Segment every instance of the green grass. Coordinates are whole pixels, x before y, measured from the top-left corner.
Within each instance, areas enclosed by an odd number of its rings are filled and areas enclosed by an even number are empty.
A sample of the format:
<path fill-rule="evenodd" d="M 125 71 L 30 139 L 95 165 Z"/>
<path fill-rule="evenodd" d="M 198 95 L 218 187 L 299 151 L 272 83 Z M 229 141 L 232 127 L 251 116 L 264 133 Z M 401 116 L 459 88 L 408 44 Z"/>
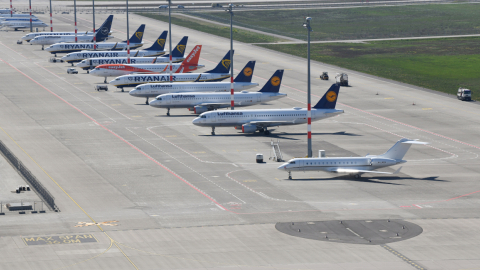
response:
<path fill-rule="evenodd" d="M 312 25 L 311 40 L 334 40 L 367 39 L 437 35 L 480 34 L 480 4 L 451 4 L 433 5 L 426 5 L 399 6 L 389 7 L 376 7 L 333 9 L 287 10 L 271 10 L 236 12 L 234 18 L 234 24 L 259 30 L 305 40 L 307 36 L 306 30 L 302 26 L 305 16 L 312 16 Z M 229 14 L 225 12 L 194 13 L 197 16 L 221 22 L 229 22 Z"/>
<path fill-rule="evenodd" d="M 226 38 L 230 38 L 230 27 L 226 27 L 185 17 L 178 15 L 174 15 L 176 16 L 172 16 L 172 24 L 185 27 L 199 31 L 212 34 Z M 233 28 L 234 36 L 234 40 L 246 43 L 261 43 L 266 42 L 270 43 L 272 42 L 285 41 L 268 35 L 259 34 L 254 32 Z M 140 15 L 151 18 L 166 22 L 168 22 L 168 16 L 161 15 L 148 13 L 137 13 Z"/>
<path fill-rule="evenodd" d="M 366 43 L 345 43 L 311 44 L 311 58 L 315 60 L 366 73 L 451 94 L 455 94 L 459 86 L 471 88 L 474 100 L 480 100 L 480 95 L 478 85 L 480 85 L 480 77 L 477 73 L 480 69 L 480 38 L 454 38 L 450 39 L 440 39 L 372 42 Z M 306 44 L 295 45 L 270 44 L 259 46 L 303 57 L 307 56 Z M 349 83 L 355 85 L 354 80 Z"/>

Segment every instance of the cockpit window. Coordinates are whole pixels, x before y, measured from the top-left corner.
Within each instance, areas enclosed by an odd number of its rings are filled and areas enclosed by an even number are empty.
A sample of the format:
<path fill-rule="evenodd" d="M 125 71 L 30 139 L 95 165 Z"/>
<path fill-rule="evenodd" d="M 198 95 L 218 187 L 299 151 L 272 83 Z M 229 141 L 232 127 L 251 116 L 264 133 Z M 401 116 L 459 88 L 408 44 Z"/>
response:
<path fill-rule="evenodd" d="M 201 115 L 201 118 L 206 118 L 206 115 Z"/>
<path fill-rule="evenodd" d="M 160 97 L 155 98 L 158 100 L 162 100 L 162 98 Z"/>
<path fill-rule="evenodd" d="M 290 161 L 289 164 L 295 164 L 295 161 Z"/>

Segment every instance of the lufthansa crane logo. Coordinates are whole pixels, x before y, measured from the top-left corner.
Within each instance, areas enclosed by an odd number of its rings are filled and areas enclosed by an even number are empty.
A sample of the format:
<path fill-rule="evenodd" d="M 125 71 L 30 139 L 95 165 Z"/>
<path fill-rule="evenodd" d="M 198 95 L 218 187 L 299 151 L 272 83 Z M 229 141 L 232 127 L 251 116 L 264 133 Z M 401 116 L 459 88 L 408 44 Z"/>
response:
<path fill-rule="evenodd" d="M 243 72 L 245 76 L 250 77 L 252 74 L 252 69 L 250 67 L 246 67 Z"/>
<path fill-rule="evenodd" d="M 227 69 L 229 69 L 231 61 L 232 60 L 227 59 L 223 59 L 225 60 L 222 60 L 222 65 Z"/>
<path fill-rule="evenodd" d="M 143 35 L 143 32 L 136 32 L 135 35 L 138 39 L 141 39 Z"/>
<path fill-rule="evenodd" d="M 326 97 L 327 101 L 332 102 L 333 102 L 337 99 L 337 95 L 336 92 L 332 91 L 329 91 L 326 95 Z"/>
<path fill-rule="evenodd" d="M 272 76 L 271 83 L 273 86 L 277 86 L 279 85 L 281 80 L 280 79 L 278 76 L 274 76 L 273 78 Z"/>
<path fill-rule="evenodd" d="M 100 30 L 103 35 L 107 35 L 109 32 L 109 31 L 108 27 L 102 27 L 104 28 L 100 28 L 102 29 Z"/>
<path fill-rule="evenodd" d="M 157 42 L 161 47 L 163 47 L 166 41 L 165 39 L 158 39 Z"/>
<path fill-rule="evenodd" d="M 183 54 L 186 46 L 184 45 L 177 45 L 176 47 L 179 52 Z"/>

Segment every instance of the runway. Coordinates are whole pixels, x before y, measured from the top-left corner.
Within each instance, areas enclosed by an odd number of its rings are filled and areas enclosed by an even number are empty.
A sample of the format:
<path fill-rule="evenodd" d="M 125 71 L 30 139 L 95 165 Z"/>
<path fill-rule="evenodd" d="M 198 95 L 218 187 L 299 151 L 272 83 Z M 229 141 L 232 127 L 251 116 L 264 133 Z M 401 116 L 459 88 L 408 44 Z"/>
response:
<path fill-rule="evenodd" d="M 94 85 L 103 82 L 103 78 L 92 76 L 81 70 L 77 76 L 66 73 L 69 63 L 48 63 L 50 55 L 39 46 L 15 44 L 23 32 L 0 32 L 0 74 L 3 84 L 0 91 L 0 138 L 56 198 L 60 213 L 50 212 L 41 215 L 8 213 L 0 218 L 0 269 L 362 269 L 473 269 L 480 264 L 479 203 L 480 191 L 478 157 L 480 150 L 479 121 L 480 107 L 474 102 L 462 102 L 450 96 L 312 61 L 312 102 L 316 103 L 334 81 L 318 80 L 321 71 L 348 73 L 351 87 L 341 87 L 337 107 L 346 111 L 343 115 L 313 123 L 313 151 L 326 150 L 327 156 L 360 156 L 383 153 L 402 137 L 430 142 L 429 146 L 413 146 L 404 158 L 408 161 L 397 176 L 364 175 L 359 181 L 346 176 L 316 172 L 294 173 L 294 180 L 287 180 L 287 173 L 275 169 L 281 164 L 268 160 L 271 140 L 278 140 L 286 160 L 306 155 L 306 125 L 275 128 L 270 136 L 243 134 L 231 128 L 217 128 L 215 137 L 210 135 L 210 129 L 191 125 L 194 115 L 187 110 L 173 109 L 169 118 L 164 110 L 144 105 L 144 99 L 137 99 L 110 86 L 107 92 L 93 90 Z M 311 240 L 282 233 L 274 228 L 277 222 L 304 222 L 391 219 L 414 223 L 424 229 L 421 234 L 407 240 L 379 245 L 367 245 Z M 235 41 L 234 67 L 237 73 L 249 60 L 257 60 L 253 80 L 261 85 L 278 69 L 285 69 L 281 90 L 289 97 L 251 108 L 279 108 L 306 107 L 306 60 Z M 200 59 L 206 70 L 212 69 L 229 49 L 230 40 L 172 25 L 172 43 L 176 44 L 184 35 L 189 36 L 187 53 L 197 44 L 203 45 Z M 142 23 L 146 24 L 143 47 L 148 47 L 168 25 L 148 18 L 130 15 L 131 32 Z M 117 41 L 126 39 L 126 16 L 115 14 L 112 31 Z M 73 14 L 58 16 L 56 31 L 73 31 Z M 91 14 L 78 14 L 80 30 L 91 29 Z M 58 243 L 46 239 L 53 236 L 70 236 L 80 242 Z M 256 153 L 263 153 L 267 161 L 263 164 L 255 163 Z M 102 14 L 95 18 L 100 24 L 108 15 Z M 41 20 L 48 21 L 47 15 L 37 15 Z M 383 170 L 392 173 L 398 166 Z"/>

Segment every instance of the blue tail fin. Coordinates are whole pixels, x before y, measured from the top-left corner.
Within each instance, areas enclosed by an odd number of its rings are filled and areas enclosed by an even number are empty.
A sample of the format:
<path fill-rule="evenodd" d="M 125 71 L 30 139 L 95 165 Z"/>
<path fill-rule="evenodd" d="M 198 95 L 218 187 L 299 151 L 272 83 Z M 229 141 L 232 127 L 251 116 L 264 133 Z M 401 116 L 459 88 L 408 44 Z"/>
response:
<path fill-rule="evenodd" d="M 280 88 L 284 70 L 277 70 L 267 82 L 259 92 L 271 92 L 278 93 Z"/>
<path fill-rule="evenodd" d="M 168 32 L 169 31 L 164 31 L 158 38 L 151 47 L 145 49 L 145 50 L 150 51 L 164 51 L 165 44 Z"/>
<path fill-rule="evenodd" d="M 252 81 L 253 73 L 256 61 L 249 61 L 239 74 L 238 74 L 234 80 L 234 82 L 250 82 Z"/>
<path fill-rule="evenodd" d="M 340 84 L 333 84 L 330 88 L 320 100 L 313 108 L 318 109 L 334 109 L 337 101 L 340 88 Z"/>
<path fill-rule="evenodd" d="M 145 24 L 142 24 L 135 32 L 131 37 L 129 40 L 131 44 L 134 43 L 141 43 L 142 41 L 144 31 L 145 27 Z M 124 41 L 125 43 L 128 41 Z"/>
<path fill-rule="evenodd" d="M 230 51 L 229 51 L 214 69 L 211 70 L 204 73 L 229 73 L 230 66 L 231 62 L 230 55 Z M 233 52 L 232 50 L 232 54 L 233 56 Z"/>
<path fill-rule="evenodd" d="M 188 40 L 188 36 L 184 36 L 179 43 L 175 47 L 172 52 L 172 57 L 184 57 L 186 47 Z"/>
<path fill-rule="evenodd" d="M 102 41 L 109 37 L 109 33 L 110 33 L 113 20 L 113 15 L 110 15 L 101 26 L 100 28 L 96 30 L 95 37 L 96 37 L 96 41 Z"/>

